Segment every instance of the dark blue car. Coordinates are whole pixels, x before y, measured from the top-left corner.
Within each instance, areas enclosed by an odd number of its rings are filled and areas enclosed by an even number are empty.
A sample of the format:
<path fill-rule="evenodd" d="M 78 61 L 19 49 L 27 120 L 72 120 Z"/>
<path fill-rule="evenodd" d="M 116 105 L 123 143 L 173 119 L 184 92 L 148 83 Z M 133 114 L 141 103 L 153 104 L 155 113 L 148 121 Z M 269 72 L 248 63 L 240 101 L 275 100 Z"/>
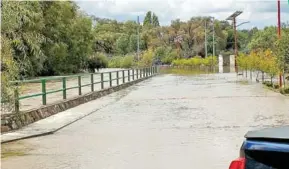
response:
<path fill-rule="evenodd" d="M 289 126 L 281 127 L 271 128 L 248 132 L 245 136 L 246 140 L 243 143 L 240 150 L 240 157 L 237 159 L 231 162 L 229 169 L 289 169 Z"/>

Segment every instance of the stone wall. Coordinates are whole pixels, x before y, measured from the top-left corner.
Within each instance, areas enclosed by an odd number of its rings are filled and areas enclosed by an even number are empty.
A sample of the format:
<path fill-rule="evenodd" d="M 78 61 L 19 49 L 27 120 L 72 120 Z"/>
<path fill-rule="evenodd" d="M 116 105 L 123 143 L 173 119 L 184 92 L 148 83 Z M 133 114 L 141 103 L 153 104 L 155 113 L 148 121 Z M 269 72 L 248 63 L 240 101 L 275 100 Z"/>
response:
<path fill-rule="evenodd" d="M 118 86 L 116 86 L 98 91 L 92 92 L 84 95 L 69 99 L 56 103 L 40 107 L 41 108 L 33 109 L 28 111 L 17 113 L 9 114 L 5 114 L 1 115 L 1 133 L 6 132 L 22 128 L 22 127 L 37 121 L 58 113 L 77 106 L 84 103 L 94 100 L 101 97 L 128 87 L 132 85 L 152 77 L 153 76 L 149 76 L 144 78 L 125 83 Z"/>

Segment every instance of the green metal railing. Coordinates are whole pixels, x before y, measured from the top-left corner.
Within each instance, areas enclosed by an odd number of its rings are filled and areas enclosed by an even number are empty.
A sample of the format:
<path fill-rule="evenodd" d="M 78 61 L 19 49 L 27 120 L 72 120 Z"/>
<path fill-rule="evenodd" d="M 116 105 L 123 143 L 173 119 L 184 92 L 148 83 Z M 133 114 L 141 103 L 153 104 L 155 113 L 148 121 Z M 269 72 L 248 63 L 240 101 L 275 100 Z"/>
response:
<path fill-rule="evenodd" d="M 108 72 L 98 73 L 94 73 L 68 76 L 54 77 L 39 79 L 28 80 L 20 81 L 15 81 L 11 82 L 15 87 L 14 98 L 15 96 L 14 111 L 19 113 L 20 109 L 20 100 L 36 97 L 42 96 L 42 105 L 46 105 L 47 103 L 47 95 L 50 94 L 55 93 L 62 92 L 63 98 L 64 100 L 67 99 L 67 91 L 73 89 L 78 89 L 78 95 L 82 95 L 82 88 L 84 87 L 91 86 L 91 92 L 95 91 L 94 89 L 94 85 L 96 84 L 100 84 L 100 88 L 104 90 L 104 83 L 108 82 L 109 83 L 109 87 L 113 87 L 112 82 L 115 81 L 117 86 L 120 84 L 120 80 L 122 80 L 122 84 L 126 83 L 126 77 L 129 83 L 130 82 L 132 77 L 132 80 L 143 78 L 153 75 L 157 73 L 158 73 L 158 67 L 148 67 L 146 68 L 142 68 L 122 70 Z M 30 94 L 26 95 L 20 96 L 19 91 L 18 89 L 21 84 L 25 84 L 26 83 L 41 83 L 41 93 Z M 61 80 L 62 82 L 62 88 L 60 89 L 53 90 L 47 91 L 47 85 L 46 87 L 47 82 L 51 81 L 55 81 L 56 80 Z M 67 80 L 73 78 L 77 78 L 77 86 L 67 87 Z M 90 83 L 86 84 L 82 84 L 82 77 L 85 77 L 90 76 Z M 94 75 L 98 74 L 97 75 L 101 74 L 100 75 L 100 81 L 95 82 L 94 79 Z M 109 79 L 108 80 L 104 80 L 104 74 L 108 74 Z M 116 78 L 112 79 L 112 73 L 116 73 Z M 127 72 L 127 76 L 125 76 L 125 72 Z M 122 74 L 121 78 L 120 74 Z"/>

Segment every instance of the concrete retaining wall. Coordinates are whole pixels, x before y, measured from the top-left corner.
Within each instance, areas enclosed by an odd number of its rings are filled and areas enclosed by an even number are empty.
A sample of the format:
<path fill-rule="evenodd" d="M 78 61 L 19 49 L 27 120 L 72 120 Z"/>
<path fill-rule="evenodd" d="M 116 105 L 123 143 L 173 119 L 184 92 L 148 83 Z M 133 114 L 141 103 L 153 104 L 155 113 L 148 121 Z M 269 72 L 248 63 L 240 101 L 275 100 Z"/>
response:
<path fill-rule="evenodd" d="M 80 96 L 70 99 L 69 99 L 56 103 L 40 107 L 41 108 L 34 109 L 24 112 L 9 114 L 5 114 L 1 115 L 1 132 L 7 132 L 13 130 L 15 130 L 32 123 L 42 119 L 58 113 L 77 106 L 84 103 L 94 100 L 101 97 L 128 87 L 132 85 L 152 77 L 153 76 L 148 76 L 150 77 L 147 77 L 116 86 L 98 91 L 93 92 Z"/>

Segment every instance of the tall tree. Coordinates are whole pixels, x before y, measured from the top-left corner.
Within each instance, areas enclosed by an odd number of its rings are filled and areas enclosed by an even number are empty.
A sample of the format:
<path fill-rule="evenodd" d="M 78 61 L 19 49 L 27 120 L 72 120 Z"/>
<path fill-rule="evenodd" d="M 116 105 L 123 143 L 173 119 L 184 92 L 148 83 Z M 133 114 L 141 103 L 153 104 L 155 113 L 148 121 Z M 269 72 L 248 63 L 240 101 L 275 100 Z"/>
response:
<path fill-rule="evenodd" d="M 39 2 L 35 1 L 1 1 L 2 9 L 2 26 L 1 35 L 5 35 L 9 39 L 11 43 L 11 47 L 13 50 L 13 58 L 18 64 L 22 75 L 35 76 L 42 69 L 42 65 L 45 59 L 45 55 L 41 49 L 41 45 L 45 42 L 45 38 L 42 33 L 43 26 L 44 28 L 43 17 L 41 7 Z"/>
<path fill-rule="evenodd" d="M 152 25 L 152 13 L 153 12 L 149 11 L 145 14 L 147 15 L 145 16 L 143 25 L 146 27 L 148 27 Z"/>
<path fill-rule="evenodd" d="M 126 34 L 121 35 L 117 40 L 116 43 L 116 49 L 118 53 L 124 55 L 128 53 L 129 45 L 128 47 L 129 41 L 129 36 Z"/>
<path fill-rule="evenodd" d="M 155 13 L 153 13 L 152 20 L 152 24 L 155 28 L 156 27 L 160 26 L 158 18 Z"/>

